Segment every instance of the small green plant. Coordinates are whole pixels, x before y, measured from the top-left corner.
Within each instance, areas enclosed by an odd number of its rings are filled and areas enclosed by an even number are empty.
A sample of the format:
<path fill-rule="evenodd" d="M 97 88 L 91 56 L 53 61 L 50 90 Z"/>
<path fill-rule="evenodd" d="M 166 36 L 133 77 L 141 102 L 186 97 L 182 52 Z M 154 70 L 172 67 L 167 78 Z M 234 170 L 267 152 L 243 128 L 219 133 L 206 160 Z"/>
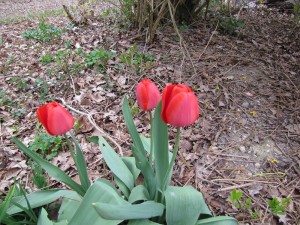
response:
<path fill-rule="evenodd" d="M 295 21 L 298 22 L 300 21 L 300 3 L 295 3 L 293 7 L 294 17 L 295 15 Z"/>
<path fill-rule="evenodd" d="M 12 107 L 14 103 L 13 102 L 9 97 L 9 95 L 2 89 L 0 89 L 0 106 L 5 106 Z"/>
<path fill-rule="evenodd" d="M 268 206 L 273 214 L 278 215 L 284 215 L 286 210 L 287 205 L 291 200 L 291 198 L 287 197 L 289 198 L 282 198 L 280 202 L 279 199 L 275 198 L 272 199 L 267 202 L 268 204 Z"/>
<path fill-rule="evenodd" d="M 234 36 L 238 36 L 239 34 L 239 29 L 244 28 L 245 25 L 244 22 L 238 19 L 232 18 L 233 17 L 230 17 L 226 18 L 222 18 L 219 23 L 221 32 L 225 34 L 228 34 Z"/>
<path fill-rule="evenodd" d="M 128 99 L 129 107 L 130 107 L 132 116 L 135 117 L 138 113 L 139 109 L 138 106 L 135 105 L 135 101 L 132 99 Z"/>
<path fill-rule="evenodd" d="M 48 52 L 44 54 L 44 55 L 39 58 L 39 60 L 42 64 L 46 65 L 49 64 L 54 61 L 54 58 L 52 54 Z"/>
<path fill-rule="evenodd" d="M 151 67 L 151 65 L 155 58 L 154 57 L 152 54 L 145 54 L 136 51 L 137 46 L 134 44 L 127 52 L 123 52 L 120 57 L 121 62 L 122 62 L 127 65 L 127 66 L 132 67 L 137 70 L 140 71 L 145 64 L 146 69 L 152 68 Z"/>
<path fill-rule="evenodd" d="M 252 199 L 250 198 L 248 198 L 244 201 L 242 201 L 243 193 L 238 191 L 235 188 L 234 191 L 233 189 L 228 197 L 228 200 L 238 209 L 242 209 L 248 212 L 252 217 L 252 218 L 256 218 L 258 216 L 258 212 L 256 211 L 252 211 L 251 207 L 252 201 Z"/>
<path fill-rule="evenodd" d="M 235 188 L 232 192 L 231 190 L 230 196 L 229 194 L 228 199 L 236 208 L 240 208 L 241 204 L 240 203 L 241 198 L 242 200 L 243 193 L 238 191 Z"/>
<path fill-rule="evenodd" d="M 26 195 L 27 195 L 26 191 L 22 188 L 22 183 L 13 184 L 3 202 L 0 201 L 0 224 L 38 224 L 38 218 L 36 213 L 31 206 Z M 15 215 L 10 215 L 9 212 L 9 208 L 11 207 L 14 206 L 22 208 L 22 212 Z M 20 203 L 17 199 L 19 199 L 22 198 L 26 201 L 23 202 L 23 208 Z"/>
<path fill-rule="evenodd" d="M 48 100 L 50 99 L 48 98 L 47 97 L 47 96 L 49 92 L 49 87 L 47 83 L 43 80 L 39 78 L 37 78 L 34 83 L 36 87 L 36 90 L 39 95 L 39 99 L 42 103 Z"/>
<path fill-rule="evenodd" d="M 85 61 L 88 68 L 92 68 L 95 66 L 96 66 L 98 70 L 102 72 L 106 69 L 107 63 L 107 61 L 115 57 L 115 53 L 111 52 L 112 51 L 107 51 L 103 49 L 98 49 L 100 50 L 94 50 L 85 56 Z"/>
<path fill-rule="evenodd" d="M 30 163 L 30 164 L 33 170 L 32 182 L 33 182 L 36 187 L 40 189 L 45 188 L 48 184 L 48 183 L 42 168 L 37 163 L 33 162 Z"/>
<path fill-rule="evenodd" d="M 25 79 L 20 77 L 13 77 L 7 82 L 14 85 L 16 85 L 17 88 L 21 90 L 24 90 L 28 88 L 28 85 Z"/>
<path fill-rule="evenodd" d="M 31 151 L 38 152 L 42 157 L 47 159 L 48 160 L 52 159 L 53 157 L 57 156 L 58 152 L 63 146 L 64 143 L 62 137 L 60 136 L 52 136 L 46 133 L 42 133 L 44 134 L 37 134 L 35 137 L 34 141 L 30 142 L 28 147 Z"/>
<path fill-rule="evenodd" d="M 24 109 L 16 109 L 13 111 L 12 112 L 13 117 L 20 118 L 24 116 L 26 112 L 26 110 Z"/>
<path fill-rule="evenodd" d="M 22 36 L 26 39 L 33 39 L 40 42 L 48 42 L 54 39 L 55 38 L 60 37 L 63 32 L 63 30 L 59 28 L 51 26 L 52 25 L 46 24 L 44 20 L 42 20 L 38 25 L 39 28 L 37 29 L 31 29 L 24 32 L 23 32 Z"/>

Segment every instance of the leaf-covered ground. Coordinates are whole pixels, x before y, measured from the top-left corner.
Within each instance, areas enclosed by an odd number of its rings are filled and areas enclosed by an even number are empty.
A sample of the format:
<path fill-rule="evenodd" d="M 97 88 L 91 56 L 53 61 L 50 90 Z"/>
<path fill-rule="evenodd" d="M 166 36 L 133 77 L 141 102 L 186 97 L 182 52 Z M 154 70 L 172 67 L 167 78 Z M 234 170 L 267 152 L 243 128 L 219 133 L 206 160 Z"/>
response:
<path fill-rule="evenodd" d="M 38 124 L 35 112 L 38 106 L 47 101 L 55 100 L 66 106 L 78 121 L 76 132 L 85 153 L 88 164 L 90 178 L 105 177 L 110 179 L 110 173 L 103 161 L 99 148 L 87 142 L 87 138 L 94 135 L 103 135 L 108 139 L 114 139 L 118 144 L 111 143 L 120 154 L 130 155 L 130 139 L 125 126 L 121 111 L 122 97 L 128 96 L 139 132 L 149 134 L 149 119 L 146 114 L 138 109 L 135 100 L 135 86 L 145 76 L 156 82 L 161 90 L 169 83 L 185 83 L 193 88 L 199 99 L 201 110 L 201 116 L 195 125 L 183 129 L 180 150 L 184 159 L 178 157 L 172 181 L 174 185 L 192 185 L 203 193 L 208 204 L 215 215 L 231 215 L 243 222 L 262 224 L 297 224 L 300 220 L 300 80 L 300 29 L 291 16 L 275 10 L 249 10 L 241 12 L 240 19 L 244 24 L 237 37 L 224 33 L 224 22 L 200 21 L 190 26 L 179 27 L 189 53 L 184 52 L 180 46 L 178 37 L 171 26 L 165 26 L 159 30 L 155 43 L 149 46 L 144 43 L 144 34 L 119 23 L 115 16 L 104 11 L 94 17 L 90 17 L 89 24 L 84 27 L 73 27 L 65 16 L 46 18 L 45 23 L 63 30 L 63 33 L 45 43 L 23 37 L 23 32 L 38 28 L 39 20 L 30 20 L 9 24 L 0 24 L 1 41 L 0 46 L 0 144 L 0 181 L 1 196 L 5 195 L 15 178 L 22 180 L 25 187 L 29 190 L 35 189 L 31 180 L 33 169 L 27 164 L 28 159 L 11 143 L 11 137 L 16 136 L 28 144 L 34 140 L 34 136 L 45 132 Z M 50 160 L 78 180 L 70 154 L 62 143 L 58 151 L 58 155 Z M 266 201 L 275 198 L 292 198 L 286 209 L 286 215 L 280 216 L 273 215 Z M 252 198 L 251 211 L 245 206 L 238 209 L 227 200 L 230 192 L 235 189 L 243 192 L 243 202 L 248 198 Z M 48 180 L 49 187 L 60 186 L 56 181 Z M 174 138 L 173 127 L 169 137 Z M 52 152 L 45 152 L 46 157 Z"/>

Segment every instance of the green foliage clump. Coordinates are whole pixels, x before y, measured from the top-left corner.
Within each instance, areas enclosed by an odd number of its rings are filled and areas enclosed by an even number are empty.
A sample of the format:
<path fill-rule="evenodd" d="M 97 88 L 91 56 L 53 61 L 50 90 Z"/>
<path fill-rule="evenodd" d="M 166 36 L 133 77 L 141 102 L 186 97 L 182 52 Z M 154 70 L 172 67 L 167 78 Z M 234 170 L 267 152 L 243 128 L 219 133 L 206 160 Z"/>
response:
<path fill-rule="evenodd" d="M 98 49 L 100 50 L 94 50 L 85 56 L 85 61 L 88 68 L 93 68 L 95 65 L 99 71 L 103 72 L 106 68 L 108 60 L 109 60 L 115 57 L 115 53 L 111 52 L 112 51 L 107 51 L 103 49 Z"/>
<path fill-rule="evenodd" d="M 138 71 L 139 71 L 143 68 L 144 64 L 146 69 L 151 67 L 151 65 L 155 58 L 154 57 L 152 54 L 146 54 L 139 52 L 136 51 L 137 46 L 135 45 L 134 45 L 127 51 L 122 53 L 120 57 L 121 62 L 130 67 L 132 67 Z"/>
<path fill-rule="evenodd" d="M 32 161 L 31 166 L 33 170 L 32 173 L 33 171 L 32 181 L 35 186 L 40 189 L 45 188 L 48 184 L 48 183 L 43 170 L 37 163 L 33 162 Z"/>
<path fill-rule="evenodd" d="M 49 64 L 54 61 L 54 58 L 52 54 L 48 52 L 47 51 L 44 55 L 39 58 L 39 60 L 42 64 L 46 65 Z"/>
<path fill-rule="evenodd" d="M 282 200 L 280 201 L 276 198 L 274 198 L 272 199 L 267 202 L 270 209 L 273 214 L 280 215 L 284 215 L 286 210 L 287 205 L 291 200 L 291 198 L 282 198 Z"/>
<path fill-rule="evenodd" d="M 31 29 L 24 32 L 23 32 L 22 36 L 26 39 L 33 39 L 40 42 L 48 42 L 60 36 L 63 32 L 63 30 L 59 28 L 51 26 L 52 25 L 46 24 L 44 20 L 42 20 L 38 25 L 39 28 L 37 29 Z"/>
<path fill-rule="evenodd" d="M 16 85 L 17 88 L 21 90 L 24 90 L 28 88 L 28 86 L 27 82 L 24 78 L 18 77 L 13 77 L 9 79 L 8 83 Z"/>
<path fill-rule="evenodd" d="M 234 36 L 238 36 L 239 34 L 239 29 L 244 28 L 245 25 L 243 21 L 230 17 L 229 18 L 225 18 L 221 19 L 219 23 L 220 25 L 220 29 L 222 33 L 227 34 Z"/>
<path fill-rule="evenodd" d="M 57 156 L 58 150 L 62 148 L 63 144 L 63 140 L 61 136 L 52 136 L 46 133 L 42 133 L 44 134 L 37 134 L 35 137 L 34 141 L 30 142 L 28 148 L 32 151 L 37 152 L 41 154 L 43 158 L 45 158 L 49 160 L 56 156 Z"/>
<path fill-rule="evenodd" d="M 251 207 L 252 203 L 252 199 L 250 198 L 248 198 L 244 201 L 242 201 L 243 193 L 238 191 L 235 188 L 234 191 L 233 189 L 228 197 L 228 199 L 237 209 L 241 209 L 247 212 L 251 215 L 252 218 L 258 218 L 256 217 L 260 214 L 256 211 L 252 211 Z"/>

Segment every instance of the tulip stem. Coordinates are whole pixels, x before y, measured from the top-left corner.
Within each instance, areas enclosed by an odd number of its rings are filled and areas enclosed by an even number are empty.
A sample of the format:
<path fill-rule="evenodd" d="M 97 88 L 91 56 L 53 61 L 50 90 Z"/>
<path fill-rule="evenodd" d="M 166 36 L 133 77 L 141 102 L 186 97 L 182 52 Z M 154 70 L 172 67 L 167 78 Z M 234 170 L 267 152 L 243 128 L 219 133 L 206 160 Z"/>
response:
<path fill-rule="evenodd" d="M 151 111 L 149 111 L 150 119 L 150 154 L 149 159 L 150 165 L 152 165 L 153 155 L 154 154 L 153 151 L 153 140 L 154 142 L 153 137 L 153 120 Z"/>
<path fill-rule="evenodd" d="M 77 164 L 77 160 L 75 155 L 73 146 L 71 145 L 70 141 L 65 133 L 64 136 L 67 142 L 67 144 L 70 150 L 72 158 L 73 158 L 75 165 Z"/>
<path fill-rule="evenodd" d="M 169 177 L 170 177 L 169 173 L 170 173 L 173 167 L 177 153 L 179 148 L 180 132 L 180 127 L 177 127 L 177 130 L 175 143 L 173 151 L 171 160 L 168 167 L 167 171 L 165 175 L 164 182 L 162 187 L 162 191 L 164 192 L 166 188 L 168 181 Z"/>

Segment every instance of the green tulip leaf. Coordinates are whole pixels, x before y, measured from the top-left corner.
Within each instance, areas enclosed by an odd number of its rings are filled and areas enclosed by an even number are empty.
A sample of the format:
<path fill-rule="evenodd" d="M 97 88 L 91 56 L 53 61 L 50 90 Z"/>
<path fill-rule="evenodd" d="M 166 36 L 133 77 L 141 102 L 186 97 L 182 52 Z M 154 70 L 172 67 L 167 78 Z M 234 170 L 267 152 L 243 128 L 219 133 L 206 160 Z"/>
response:
<path fill-rule="evenodd" d="M 116 184 L 119 188 L 122 193 L 123 193 L 127 200 L 129 196 L 130 195 L 130 191 L 126 185 L 126 184 L 123 183 L 122 180 L 121 180 L 116 176 L 114 174 L 114 180 Z"/>
<path fill-rule="evenodd" d="M 150 155 L 150 138 L 145 137 L 144 135 L 140 134 L 140 137 L 144 147 L 148 154 L 149 153 Z M 171 153 L 168 149 L 168 155 L 169 161 L 171 160 L 172 156 L 172 151 Z M 155 158 L 156 157 L 153 157 L 153 161 Z"/>
<path fill-rule="evenodd" d="M 153 222 L 149 220 L 130 220 L 127 225 L 161 225 L 161 224 Z"/>
<path fill-rule="evenodd" d="M 100 216 L 108 220 L 124 220 L 141 219 L 145 219 L 160 216 L 163 214 L 164 209 L 164 205 L 160 203 L 157 203 L 152 201 L 148 201 L 140 204 L 136 204 L 132 205 L 127 202 L 119 205 L 115 204 L 103 203 L 98 202 L 93 204 Z"/>
<path fill-rule="evenodd" d="M 153 124 L 153 143 L 154 149 L 155 165 L 156 177 L 157 183 L 161 190 L 163 190 L 163 186 L 169 164 L 169 160 L 168 139 L 168 129 L 167 124 L 164 123 L 161 118 L 162 103 L 160 102 L 156 108 L 154 115 Z M 171 175 L 167 177 L 170 179 Z"/>
<path fill-rule="evenodd" d="M 148 154 L 149 152 L 150 154 L 150 138 L 145 137 L 143 134 L 140 134 L 140 138 L 144 147 L 144 148 Z"/>
<path fill-rule="evenodd" d="M 100 216 L 94 208 L 93 205 L 95 202 L 106 203 L 116 204 L 116 205 L 120 204 L 124 204 L 125 200 L 121 197 L 115 187 L 110 183 L 106 180 L 102 179 L 98 179 L 88 190 L 85 195 L 78 208 L 75 212 L 74 215 L 68 225 L 84 225 L 82 224 L 95 225 L 101 224 L 110 225 L 116 225 L 122 222 L 122 220 L 107 220 Z"/>
<path fill-rule="evenodd" d="M 136 167 L 141 170 L 142 173 L 144 177 L 145 185 L 147 188 L 149 192 L 151 199 L 153 199 L 156 191 L 156 184 L 155 175 L 152 167 L 147 159 L 146 152 L 145 150 L 142 142 L 135 126 L 132 117 L 130 107 L 129 107 L 127 98 L 125 96 L 123 103 L 122 109 L 125 121 L 129 132 L 133 141 L 133 144 L 132 149 L 136 162 Z"/>
<path fill-rule="evenodd" d="M 123 162 L 124 162 L 130 171 L 133 176 L 133 177 L 135 181 L 138 177 L 141 171 L 136 167 L 136 162 L 134 157 L 122 157 Z"/>
<path fill-rule="evenodd" d="M 130 191 L 134 186 L 134 179 L 132 174 L 124 162 L 119 156 L 112 148 L 103 137 L 99 136 L 98 139 L 98 143 L 100 147 L 103 157 L 106 163 L 115 176 L 117 176 L 128 188 Z"/>
<path fill-rule="evenodd" d="M 132 190 L 128 199 L 129 202 L 131 203 L 135 203 L 135 202 L 143 200 L 143 201 L 150 200 L 149 192 L 148 191 L 145 187 L 146 186 L 140 185 L 139 185 L 132 189 Z"/>
<path fill-rule="evenodd" d="M 58 214 L 58 221 L 61 222 L 66 221 L 70 221 L 74 215 L 80 205 L 82 198 L 81 197 L 77 197 L 78 195 L 76 196 L 71 196 L 67 198 L 64 198 L 59 209 Z"/>
<path fill-rule="evenodd" d="M 62 197 L 69 198 L 79 199 L 81 198 L 77 193 L 77 192 L 70 190 L 66 190 L 58 189 L 56 190 L 45 190 L 33 192 L 27 195 L 26 196 L 31 208 L 35 208 L 46 205 L 53 202 Z M 24 196 L 17 196 L 12 199 L 12 200 L 18 204 L 26 209 L 28 209 L 27 201 L 26 200 Z M 7 212 L 10 216 L 11 215 L 24 211 L 21 208 L 14 205 L 12 205 L 8 208 Z"/>
<path fill-rule="evenodd" d="M 50 176 L 59 181 L 60 181 L 68 186 L 82 196 L 86 193 L 83 187 L 71 179 L 64 171 L 43 159 L 34 152 L 27 148 L 20 140 L 13 136 L 12 140 L 23 152 L 33 160 L 39 164 L 42 168 L 48 172 L 49 176 Z"/>
<path fill-rule="evenodd" d="M 197 221 L 196 225 L 238 225 L 238 221 L 235 218 L 227 216 L 217 216 L 219 217 L 214 217 L 203 219 Z"/>
<path fill-rule="evenodd" d="M 13 198 L 16 188 L 16 187 L 14 184 L 10 189 L 6 197 L 5 198 L 4 203 L 3 201 L 0 205 L 0 225 L 1 223 L 4 219 L 9 217 L 7 211 L 7 210 L 9 207 Z"/>
<path fill-rule="evenodd" d="M 166 220 L 168 225 L 195 225 L 198 219 L 200 214 L 207 214 L 211 215 L 201 193 L 196 190 L 191 186 L 177 187 L 168 186 L 165 192 L 166 208 Z"/>
<path fill-rule="evenodd" d="M 85 191 L 89 188 L 91 184 L 88 176 L 87 169 L 87 165 L 82 151 L 76 139 L 72 133 L 70 131 L 69 133 L 72 137 L 74 144 L 75 142 L 76 152 L 76 167 L 78 171 L 78 173 L 80 180 L 82 186 Z"/>
<path fill-rule="evenodd" d="M 39 216 L 37 225 L 53 225 L 53 222 L 50 220 L 49 220 L 47 211 L 43 208 L 41 210 L 40 216 Z"/>

